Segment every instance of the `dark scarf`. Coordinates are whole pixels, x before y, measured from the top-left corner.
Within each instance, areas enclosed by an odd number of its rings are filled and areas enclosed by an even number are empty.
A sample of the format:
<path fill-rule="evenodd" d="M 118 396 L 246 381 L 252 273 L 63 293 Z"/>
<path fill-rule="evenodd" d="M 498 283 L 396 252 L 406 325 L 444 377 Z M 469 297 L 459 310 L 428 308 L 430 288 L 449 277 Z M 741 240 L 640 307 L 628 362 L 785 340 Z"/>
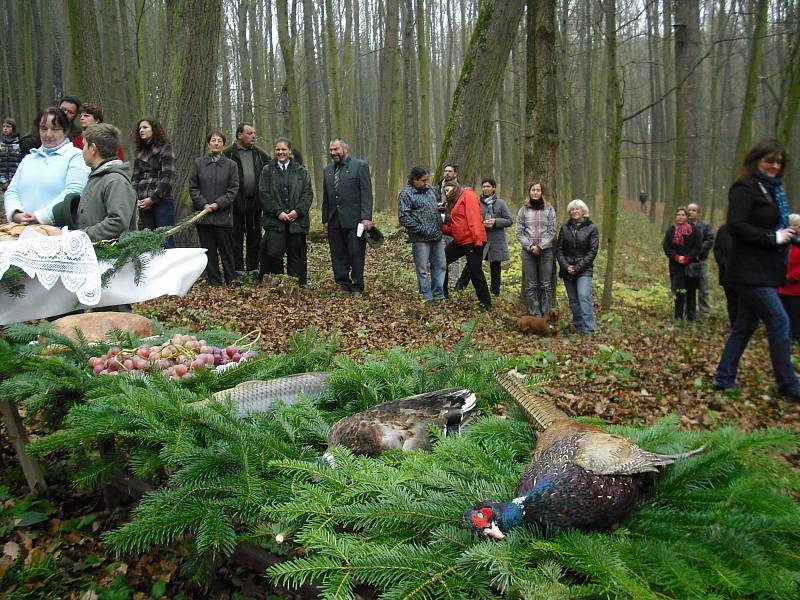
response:
<path fill-rule="evenodd" d="M 543 210 L 545 205 L 544 198 L 540 198 L 540 199 L 536 201 L 532 199 L 530 199 L 529 204 L 532 209 L 537 210 Z"/>
<path fill-rule="evenodd" d="M 683 245 L 686 237 L 692 234 L 692 224 L 688 223 L 676 224 L 674 227 L 674 233 L 672 241 L 675 245 Z"/>
<path fill-rule="evenodd" d="M 785 228 L 789 226 L 789 205 L 788 200 L 782 186 L 782 177 L 771 178 L 757 170 L 756 178 L 767 191 L 769 196 L 773 199 L 780 211 L 780 227 Z"/>
<path fill-rule="evenodd" d="M 497 195 L 493 194 L 487 197 L 482 195 L 480 198 L 480 201 L 487 206 L 488 210 L 487 216 L 490 218 L 494 218 L 494 205 L 497 200 L 496 196 Z"/>

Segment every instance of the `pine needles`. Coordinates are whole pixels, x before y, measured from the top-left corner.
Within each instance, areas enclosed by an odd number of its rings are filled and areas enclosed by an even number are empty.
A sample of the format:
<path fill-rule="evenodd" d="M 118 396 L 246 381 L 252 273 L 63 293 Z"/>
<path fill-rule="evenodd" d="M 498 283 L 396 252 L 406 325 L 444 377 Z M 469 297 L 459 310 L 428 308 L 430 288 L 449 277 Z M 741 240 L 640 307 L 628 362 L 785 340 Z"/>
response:
<path fill-rule="evenodd" d="M 117 378 L 89 390 L 84 403 L 71 408 L 64 430 L 34 443 L 39 454 L 80 446 L 90 457 L 99 444 L 113 439 L 117 453 L 78 472 L 75 483 L 96 485 L 112 468 L 124 467 L 141 477 L 153 477 L 161 486 L 142 500 L 127 524 L 104 537 L 118 552 L 138 552 L 190 538 L 198 570 L 218 557 L 229 557 L 239 541 L 252 541 L 281 554 L 295 549 L 294 558 L 270 568 L 268 575 L 276 582 L 293 588 L 312 581 L 321 586 L 324 598 L 353 598 L 357 585 L 368 584 L 390 599 L 744 597 L 798 597 L 800 577 L 800 512 L 791 495 L 800 489 L 800 480 L 778 454 L 797 451 L 797 439 L 790 431 L 770 430 L 747 433 L 728 427 L 704 434 L 678 431 L 678 418 L 670 415 L 647 427 L 608 427 L 612 431 L 633 437 L 646 450 L 673 454 L 706 443 L 707 451 L 668 467 L 632 518 L 613 533 L 565 532 L 547 539 L 526 528 L 512 531 L 503 542 L 473 539 L 459 524 L 466 506 L 483 499 L 511 499 L 534 442 L 534 433 L 513 407 L 506 417 L 477 417 L 461 437 L 445 437 L 436 431 L 432 453 L 388 453 L 376 459 L 356 456 L 342 448 L 334 449 L 338 467 L 334 470 L 319 461 L 329 427 L 337 418 L 394 398 L 460 384 L 476 392 L 484 416 L 505 396 L 490 375 L 506 363 L 491 353 L 476 353 L 463 344 L 450 354 L 429 348 L 416 353 L 394 351 L 359 362 L 334 356 L 335 347 L 307 331 L 292 341 L 293 354 L 265 357 L 216 377 L 210 374 L 175 383 L 157 375 L 146 379 Z M 198 408 L 191 404 L 244 379 L 275 377 L 329 366 L 329 392 L 315 403 L 303 399 L 292 407 L 276 403 L 268 414 L 240 419 L 232 406 L 215 402 Z M 276 544 L 277 532 L 288 543 Z"/>

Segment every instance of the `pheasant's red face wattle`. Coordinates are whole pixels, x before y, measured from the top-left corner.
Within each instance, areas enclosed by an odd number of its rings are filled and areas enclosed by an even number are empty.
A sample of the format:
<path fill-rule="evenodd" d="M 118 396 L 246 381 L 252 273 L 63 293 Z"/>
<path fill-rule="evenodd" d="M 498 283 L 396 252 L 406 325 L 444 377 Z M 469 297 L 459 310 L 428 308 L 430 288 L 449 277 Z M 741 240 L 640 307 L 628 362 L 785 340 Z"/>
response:
<path fill-rule="evenodd" d="M 474 511 L 471 516 L 472 523 L 477 527 L 481 528 L 485 528 L 490 527 L 491 522 L 493 514 L 492 509 L 488 507 L 484 507 L 484 508 Z"/>

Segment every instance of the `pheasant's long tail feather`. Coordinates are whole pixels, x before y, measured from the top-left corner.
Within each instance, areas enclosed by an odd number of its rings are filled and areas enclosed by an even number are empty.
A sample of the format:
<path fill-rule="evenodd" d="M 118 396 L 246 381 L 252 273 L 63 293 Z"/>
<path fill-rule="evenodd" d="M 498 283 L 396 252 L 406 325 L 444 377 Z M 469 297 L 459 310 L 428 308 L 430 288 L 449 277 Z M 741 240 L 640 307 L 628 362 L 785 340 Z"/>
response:
<path fill-rule="evenodd" d="M 498 384 L 515 400 L 533 427 L 543 430 L 550 426 L 553 422 L 561 420 L 568 420 L 569 416 L 558 408 L 551 400 L 534 394 L 519 382 L 515 376 L 509 373 L 495 374 L 494 377 Z"/>

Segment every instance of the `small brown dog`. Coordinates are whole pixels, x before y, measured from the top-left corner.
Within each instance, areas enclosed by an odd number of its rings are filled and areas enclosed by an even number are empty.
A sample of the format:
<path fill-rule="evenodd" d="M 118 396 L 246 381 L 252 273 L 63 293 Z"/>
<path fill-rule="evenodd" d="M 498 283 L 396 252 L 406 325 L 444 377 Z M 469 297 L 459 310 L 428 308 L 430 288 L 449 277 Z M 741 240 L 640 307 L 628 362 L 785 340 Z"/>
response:
<path fill-rule="evenodd" d="M 547 318 L 527 315 L 520 317 L 517 322 L 517 327 L 520 332 L 524 334 L 533 334 L 543 336 L 554 336 L 558 334 L 559 330 L 559 312 L 557 308 L 553 308 L 548 311 Z"/>

